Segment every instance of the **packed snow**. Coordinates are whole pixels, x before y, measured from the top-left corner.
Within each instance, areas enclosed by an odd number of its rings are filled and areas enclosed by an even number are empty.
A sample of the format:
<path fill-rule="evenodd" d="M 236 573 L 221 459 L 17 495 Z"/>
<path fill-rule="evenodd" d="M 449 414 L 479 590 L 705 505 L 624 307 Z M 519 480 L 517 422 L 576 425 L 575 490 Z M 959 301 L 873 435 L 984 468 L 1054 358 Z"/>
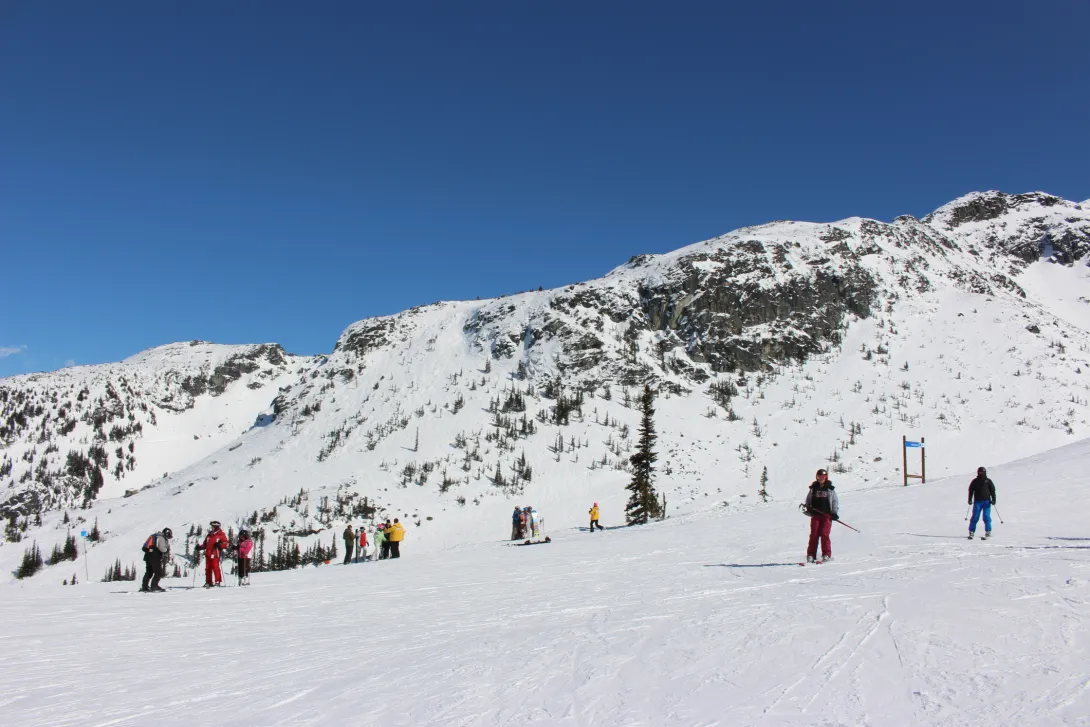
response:
<path fill-rule="evenodd" d="M 406 547 L 402 559 L 256 575 L 248 588 L 184 590 L 188 579 L 167 579 L 167 594 L 136 594 L 134 585 L 113 583 L 33 589 L 0 602 L 0 618 L 8 625 L 0 678 L 6 727 L 135 724 L 184 725 L 221 719 L 235 725 L 389 724 L 394 725 L 1090 725 L 1090 530 L 1081 514 L 1089 507 L 1090 442 L 1085 441 L 988 471 L 999 491 L 993 540 L 966 540 L 967 472 L 923 485 L 858 489 L 841 494 L 841 516 L 863 533 L 833 530 L 834 562 L 800 567 L 809 523 L 796 509 L 805 481 L 770 504 L 718 508 L 641 527 L 593 533 L 574 528 L 552 531 L 552 544 L 518 548 L 497 539 L 423 554 Z M 610 507 L 601 514 L 606 526 L 617 526 L 622 513 Z"/>

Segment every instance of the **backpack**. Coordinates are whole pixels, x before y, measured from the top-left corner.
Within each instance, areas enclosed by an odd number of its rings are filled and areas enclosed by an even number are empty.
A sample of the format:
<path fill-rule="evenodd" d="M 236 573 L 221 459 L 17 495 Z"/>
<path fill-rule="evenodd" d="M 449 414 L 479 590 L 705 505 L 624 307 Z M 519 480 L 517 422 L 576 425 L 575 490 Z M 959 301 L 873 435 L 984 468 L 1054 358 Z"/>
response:
<path fill-rule="evenodd" d="M 156 548 L 156 538 L 158 534 L 156 533 L 149 536 L 143 545 L 141 550 L 145 553 L 153 552 Z"/>

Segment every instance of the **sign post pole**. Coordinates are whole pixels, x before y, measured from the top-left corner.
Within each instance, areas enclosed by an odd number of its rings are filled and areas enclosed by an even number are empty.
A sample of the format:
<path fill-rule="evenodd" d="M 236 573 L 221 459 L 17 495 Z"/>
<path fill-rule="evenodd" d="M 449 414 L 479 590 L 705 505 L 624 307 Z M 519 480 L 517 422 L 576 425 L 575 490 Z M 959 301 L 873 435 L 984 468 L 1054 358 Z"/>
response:
<path fill-rule="evenodd" d="M 904 434 L 902 438 L 903 472 L 903 483 L 906 488 L 908 484 L 907 461 L 907 450 L 906 437 Z"/>
<path fill-rule="evenodd" d="M 86 578 L 85 582 L 89 582 L 89 547 L 88 532 L 85 530 L 81 530 L 81 536 L 84 540 L 85 548 L 85 574 Z"/>
<path fill-rule="evenodd" d="M 926 484 L 926 471 L 925 466 L 926 456 L 925 439 L 922 435 L 920 438 L 921 464 L 921 484 Z"/>

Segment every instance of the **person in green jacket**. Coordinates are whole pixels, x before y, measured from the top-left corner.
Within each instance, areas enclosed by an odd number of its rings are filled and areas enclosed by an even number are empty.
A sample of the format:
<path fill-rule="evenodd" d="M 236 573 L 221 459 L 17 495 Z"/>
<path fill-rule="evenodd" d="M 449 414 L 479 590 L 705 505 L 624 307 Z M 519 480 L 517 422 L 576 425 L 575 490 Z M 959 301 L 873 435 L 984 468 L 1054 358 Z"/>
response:
<path fill-rule="evenodd" d="M 376 559 L 383 559 L 387 558 L 389 551 L 389 547 L 386 543 L 386 537 L 383 524 L 380 523 L 376 528 L 373 540 L 376 553 Z"/>

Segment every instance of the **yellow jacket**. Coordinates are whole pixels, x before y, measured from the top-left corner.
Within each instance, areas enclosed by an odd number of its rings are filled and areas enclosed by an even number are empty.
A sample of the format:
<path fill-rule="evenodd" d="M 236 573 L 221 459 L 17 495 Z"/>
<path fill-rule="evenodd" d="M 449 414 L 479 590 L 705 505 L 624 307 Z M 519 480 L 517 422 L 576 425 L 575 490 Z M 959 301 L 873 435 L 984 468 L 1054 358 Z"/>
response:
<path fill-rule="evenodd" d="M 590 510 L 590 520 L 599 520 L 599 507 L 592 507 Z"/>
<path fill-rule="evenodd" d="M 390 541 L 395 542 L 399 542 L 403 541 L 405 534 L 404 526 L 400 523 L 395 523 L 388 531 L 387 536 Z"/>

